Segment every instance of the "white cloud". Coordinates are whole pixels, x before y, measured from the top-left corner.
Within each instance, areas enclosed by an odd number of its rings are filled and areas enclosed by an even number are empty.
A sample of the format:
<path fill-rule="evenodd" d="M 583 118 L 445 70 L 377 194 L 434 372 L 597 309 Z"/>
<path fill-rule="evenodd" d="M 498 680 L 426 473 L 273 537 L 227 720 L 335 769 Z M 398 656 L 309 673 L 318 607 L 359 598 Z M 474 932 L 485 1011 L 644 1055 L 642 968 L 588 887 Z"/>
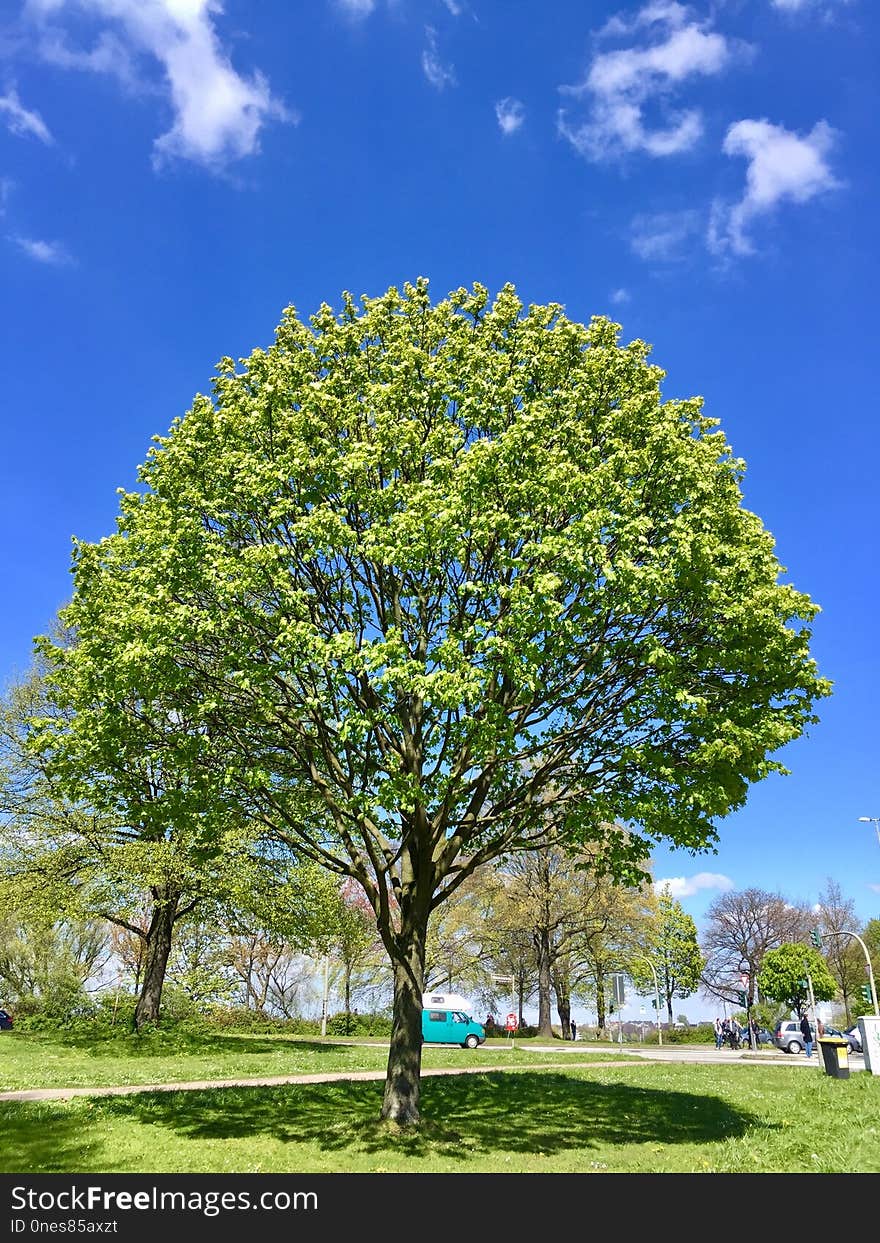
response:
<path fill-rule="evenodd" d="M 248 78 L 236 72 L 220 43 L 214 20 L 223 10 L 219 0 L 31 0 L 28 11 L 41 23 L 43 56 L 55 63 L 126 77 L 134 57 L 146 57 L 158 62 L 164 73 L 164 87 L 173 111 L 173 124 L 154 144 L 154 163 L 160 165 L 174 159 L 188 160 L 216 170 L 229 161 L 258 153 L 260 129 L 270 120 L 294 121 L 293 115 L 272 95 L 265 77 L 258 71 Z M 113 29 L 101 32 L 92 50 L 70 49 L 64 30 L 53 24 L 76 12 L 107 24 Z"/>
<path fill-rule="evenodd" d="M 349 16 L 359 19 L 369 16 L 375 9 L 376 5 L 375 0 L 335 0 L 336 4 L 340 8 Z"/>
<path fill-rule="evenodd" d="M 654 262 L 672 262 L 685 258 L 701 235 L 704 227 L 704 217 L 697 210 L 688 209 L 679 211 L 638 215 L 631 221 L 630 246 L 640 258 Z"/>
<path fill-rule="evenodd" d="M 511 97 L 507 97 L 495 103 L 495 112 L 499 127 L 505 136 L 515 133 L 521 126 L 525 118 L 525 109 L 523 104 L 518 100 Z"/>
<path fill-rule="evenodd" d="M 610 292 L 609 299 L 613 305 L 622 305 L 628 303 L 631 299 L 629 292 L 624 288 L 618 288 Z"/>
<path fill-rule="evenodd" d="M 64 265 L 72 262 L 71 257 L 61 243 L 36 240 L 17 236 L 11 239 L 31 258 L 40 263 L 51 265 Z"/>
<path fill-rule="evenodd" d="M 446 86 L 457 84 L 453 66 L 444 64 L 439 57 L 436 32 L 433 27 L 426 27 L 426 47 L 422 54 L 422 65 L 423 71 L 430 84 L 438 90 L 443 90 Z"/>
<path fill-rule="evenodd" d="M 443 2 L 452 16 L 457 18 L 459 16 L 464 12 L 464 5 L 459 3 L 458 0 L 443 0 Z"/>
<path fill-rule="evenodd" d="M 748 233 L 756 218 L 770 214 L 784 201 L 803 203 L 822 193 L 840 187 L 826 160 L 835 140 L 835 132 L 824 120 L 817 123 L 805 138 L 763 119 L 739 121 L 729 127 L 723 146 L 724 152 L 731 156 L 744 156 L 748 161 L 745 192 L 740 200 L 731 206 L 717 201 L 713 206 L 707 241 L 710 249 L 717 254 L 749 254 L 755 250 Z"/>
<path fill-rule="evenodd" d="M 53 137 L 39 113 L 25 108 L 14 88 L 10 88 L 5 95 L 0 95 L 0 115 L 12 133 L 23 136 L 30 134 L 48 145 L 53 144 Z"/>
<path fill-rule="evenodd" d="M 728 891 L 734 888 L 732 880 L 724 874 L 705 872 L 700 872 L 689 878 L 685 877 L 673 877 L 654 881 L 653 886 L 655 893 L 660 894 L 666 889 L 674 899 L 692 896 L 703 890 L 713 890 Z"/>
<path fill-rule="evenodd" d="M 612 18 L 600 32 L 601 37 L 643 35 L 655 41 L 595 54 L 582 84 L 560 88 L 564 93 L 587 102 L 587 116 L 572 124 L 565 109 L 559 109 L 558 130 L 586 159 L 597 161 L 626 153 L 643 152 L 658 158 L 689 150 L 699 141 L 704 130 L 699 109 L 667 110 L 666 127 L 650 127 L 645 120 L 645 105 L 655 102 L 665 107 L 669 94 L 689 78 L 713 76 L 725 68 L 733 56 L 732 46 L 724 36 L 707 28 L 707 23 L 689 19 L 689 9 L 673 0 L 659 0 L 643 7 L 632 19 Z"/>

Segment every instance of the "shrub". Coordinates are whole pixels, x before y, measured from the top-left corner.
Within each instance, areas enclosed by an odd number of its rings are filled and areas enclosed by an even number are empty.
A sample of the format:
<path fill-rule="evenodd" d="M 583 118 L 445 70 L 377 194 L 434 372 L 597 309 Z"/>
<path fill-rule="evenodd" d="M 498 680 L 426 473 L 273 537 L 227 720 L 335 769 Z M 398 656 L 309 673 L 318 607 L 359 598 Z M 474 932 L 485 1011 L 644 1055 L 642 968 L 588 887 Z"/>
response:
<path fill-rule="evenodd" d="M 363 1014 L 356 1012 L 347 1013 L 343 1011 L 329 1016 L 326 1029 L 328 1035 L 342 1036 L 347 1035 L 386 1037 L 391 1036 L 392 1020 L 390 1012 L 369 1013 Z"/>

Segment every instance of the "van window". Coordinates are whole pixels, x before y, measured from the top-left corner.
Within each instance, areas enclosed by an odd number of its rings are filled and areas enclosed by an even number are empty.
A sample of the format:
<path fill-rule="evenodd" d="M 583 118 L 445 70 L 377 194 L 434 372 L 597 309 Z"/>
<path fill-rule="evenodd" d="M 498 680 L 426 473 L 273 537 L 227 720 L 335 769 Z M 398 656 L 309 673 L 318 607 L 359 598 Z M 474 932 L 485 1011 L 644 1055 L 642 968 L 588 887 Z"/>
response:
<path fill-rule="evenodd" d="M 459 1023 L 468 1023 L 468 1019 L 466 1015 L 460 1012 L 453 1012 L 451 1017 L 454 1022 Z"/>
<path fill-rule="evenodd" d="M 430 1011 L 428 1017 L 431 1022 L 447 1022 L 447 1016 L 445 1011 Z"/>

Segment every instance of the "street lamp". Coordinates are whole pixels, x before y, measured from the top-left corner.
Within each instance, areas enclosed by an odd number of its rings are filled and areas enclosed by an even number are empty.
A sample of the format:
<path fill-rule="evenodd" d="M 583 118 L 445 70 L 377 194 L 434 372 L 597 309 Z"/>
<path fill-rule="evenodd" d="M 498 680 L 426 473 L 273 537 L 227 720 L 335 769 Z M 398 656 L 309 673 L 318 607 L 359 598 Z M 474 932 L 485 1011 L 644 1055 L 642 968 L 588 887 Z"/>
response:
<path fill-rule="evenodd" d="M 655 987 L 655 1002 L 657 1014 L 658 1047 L 662 1045 L 662 1033 L 660 1007 L 660 997 L 658 977 L 656 970 L 651 959 L 640 955 L 633 955 L 640 961 L 647 964 L 650 968 L 654 979 Z"/>
<path fill-rule="evenodd" d="M 880 817 L 873 817 L 863 816 L 858 818 L 860 822 L 867 823 L 874 823 L 878 839 L 878 843 L 880 843 Z"/>

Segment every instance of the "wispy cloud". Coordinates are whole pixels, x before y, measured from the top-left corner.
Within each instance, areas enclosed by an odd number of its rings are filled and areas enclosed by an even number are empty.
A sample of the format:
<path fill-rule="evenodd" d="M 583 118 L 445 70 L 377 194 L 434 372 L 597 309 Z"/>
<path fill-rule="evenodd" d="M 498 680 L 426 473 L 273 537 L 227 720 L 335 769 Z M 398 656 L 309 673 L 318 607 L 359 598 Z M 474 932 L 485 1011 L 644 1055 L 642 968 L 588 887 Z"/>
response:
<path fill-rule="evenodd" d="M 137 56 L 158 63 L 164 74 L 163 86 L 173 110 L 173 126 L 154 143 L 154 165 L 159 166 L 174 160 L 187 160 L 217 171 L 233 160 L 258 153 L 260 132 L 269 121 L 295 121 L 295 116 L 273 95 L 264 76 L 258 71 L 248 78 L 235 70 L 221 45 L 213 18 L 223 10 L 218 0 L 31 0 L 28 11 L 40 27 L 42 56 L 53 63 L 125 77 Z M 110 28 L 99 32 L 97 42 L 90 48 L 71 47 L 64 21 L 82 13 Z"/>
<path fill-rule="evenodd" d="M 376 0 L 334 0 L 335 5 L 349 16 L 357 19 L 361 19 L 367 17 L 375 10 L 376 4 Z"/>
<path fill-rule="evenodd" d="M 829 0 L 770 0 L 771 6 L 780 10 L 792 12 L 818 7 L 824 4 L 828 4 Z M 836 0 L 836 4 L 848 4 L 851 0 Z M 835 4 L 835 0 L 830 0 L 831 4 Z"/>
<path fill-rule="evenodd" d="M 637 215 L 630 223 L 630 244 L 633 251 L 641 258 L 648 261 L 665 263 L 674 262 L 687 257 L 693 250 L 696 244 L 702 245 L 702 237 L 705 227 L 703 214 L 694 209 Z"/>
<path fill-rule="evenodd" d="M 432 27 L 425 27 L 426 46 L 422 53 L 422 67 L 425 75 L 430 84 L 438 90 L 442 90 L 447 86 L 456 85 L 454 66 L 442 63 L 439 54 L 436 30 Z"/>
<path fill-rule="evenodd" d="M 5 95 L 0 95 L 0 115 L 11 132 L 18 135 L 31 135 L 48 145 L 53 144 L 53 137 L 39 113 L 23 106 L 15 88 L 10 88 Z"/>
<path fill-rule="evenodd" d="M 618 288 L 611 291 L 609 296 L 610 302 L 614 305 L 623 305 L 627 303 L 632 299 L 627 289 L 623 288 Z"/>
<path fill-rule="evenodd" d="M 72 258 L 64 246 L 60 243 L 15 236 L 11 240 L 26 254 L 32 259 L 42 264 L 59 266 L 69 264 L 73 262 Z"/>
<path fill-rule="evenodd" d="M 524 122 L 525 116 L 525 108 L 521 101 L 511 97 L 507 97 L 495 103 L 495 113 L 499 127 L 504 135 L 508 136 L 516 132 Z"/>
<path fill-rule="evenodd" d="M 691 877 L 674 877 L 655 880 L 652 885 L 656 894 L 667 890 L 674 899 L 693 896 L 703 890 L 713 890 L 728 891 L 734 888 L 733 881 L 724 874 L 705 872 L 700 872 Z"/>
<path fill-rule="evenodd" d="M 669 96 L 688 79 L 720 73 L 734 56 L 731 43 L 703 21 L 691 18 L 689 8 L 671 0 L 658 0 L 643 7 L 632 18 L 614 17 L 599 31 L 599 38 L 637 37 L 642 42 L 620 49 L 596 53 L 581 84 L 561 87 L 562 92 L 586 103 L 586 116 L 572 121 L 566 108 L 559 109 L 557 121 L 559 133 L 586 159 L 597 161 L 640 151 L 657 158 L 691 150 L 703 135 L 703 122 L 699 109 L 676 110 L 666 107 Z M 667 109 L 666 126 L 658 128 L 647 125 L 644 110 L 649 102 Z"/>
<path fill-rule="evenodd" d="M 722 148 L 729 156 L 744 156 L 748 161 L 745 191 L 741 199 L 731 206 L 718 201 L 713 206 L 707 242 L 715 254 L 749 254 L 755 250 L 749 232 L 757 218 L 771 214 L 783 202 L 803 203 L 822 193 L 838 188 L 841 184 L 834 176 L 826 159 L 834 143 L 836 133 L 824 120 L 817 123 L 809 134 L 803 137 L 763 119 L 739 121 L 729 127 Z"/>

